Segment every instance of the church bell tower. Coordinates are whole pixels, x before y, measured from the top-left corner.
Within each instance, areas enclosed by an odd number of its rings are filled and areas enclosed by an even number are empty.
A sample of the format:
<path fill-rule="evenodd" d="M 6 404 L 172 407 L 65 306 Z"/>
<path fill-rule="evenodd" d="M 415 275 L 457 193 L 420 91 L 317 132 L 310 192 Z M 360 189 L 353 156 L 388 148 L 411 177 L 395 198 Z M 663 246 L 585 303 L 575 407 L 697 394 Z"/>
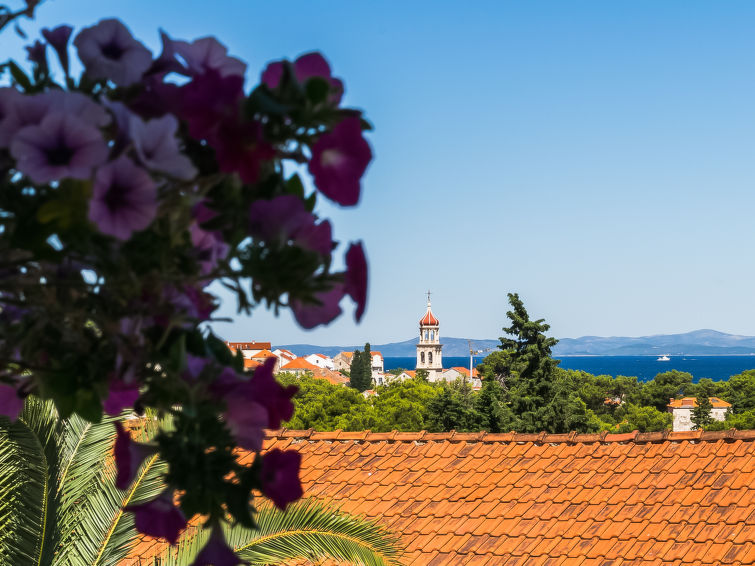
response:
<path fill-rule="evenodd" d="M 432 382 L 440 379 L 442 370 L 442 346 L 439 341 L 439 321 L 433 314 L 431 309 L 430 290 L 427 293 L 427 310 L 425 314 L 419 322 L 419 331 L 420 329 L 419 341 L 416 347 L 417 355 L 416 370 L 424 370 L 428 372 L 428 380 Z"/>

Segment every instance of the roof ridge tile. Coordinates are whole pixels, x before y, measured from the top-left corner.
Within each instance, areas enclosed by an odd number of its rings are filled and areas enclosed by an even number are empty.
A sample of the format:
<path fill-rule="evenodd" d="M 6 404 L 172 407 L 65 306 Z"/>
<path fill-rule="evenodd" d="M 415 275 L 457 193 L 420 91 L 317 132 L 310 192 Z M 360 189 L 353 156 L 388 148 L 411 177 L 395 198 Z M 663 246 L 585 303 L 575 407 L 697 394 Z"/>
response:
<path fill-rule="evenodd" d="M 638 444 L 688 441 L 693 442 L 710 442 L 755 441 L 755 430 L 741 430 L 733 429 L 718 431 L 682 431 L 640 432 L 636 430 L 628 433 L 610 433 L 606 430 L 599 433 L 549 433 L 545 432 L 533 433 L 518 433 L 513 431 L 505 433 L 475 432 L 428 432 L 424 430 L 417 432 L 404 432 L 395 430 L 387 432 L 357 431 L 344 431 L 340 429 L 329 431 L 302 430 L 283 428 L 266 431 L 266 439 L 291 438 L 307 440 L 336 440 L 372 442 L 386 441 L 393 442 L 423 442 L 436 441 L 480 443 L 585 444 L 603 443 L 608 444 Z"/>

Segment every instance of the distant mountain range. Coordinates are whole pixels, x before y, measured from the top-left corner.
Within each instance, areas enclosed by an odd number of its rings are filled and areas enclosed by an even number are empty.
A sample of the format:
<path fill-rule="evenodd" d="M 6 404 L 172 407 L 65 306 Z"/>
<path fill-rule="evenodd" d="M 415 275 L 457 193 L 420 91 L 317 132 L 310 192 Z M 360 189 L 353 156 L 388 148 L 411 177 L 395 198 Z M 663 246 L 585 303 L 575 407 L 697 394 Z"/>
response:
<path fill-rule="evenodd" d="M 637 337 L 605 337 L 589 336 L 561 339 L 554 349 L 554 356 L 627 356 L 650 355 L 744 355 L 755 354 L 755 337 L 735 335 L 704 329 L 686 333 Z M 363 348 L 364 344 L 348 346 L 319 346 L 307 344 L 275 345 L 289 350 L 299 356 L 318 352 L 332 357 L 342 351 L 352 351 Z M 386 344 L 371 344 L 371 349 L 382 353 L 384 357 L 410 357 L 416 354 L 417 339 L 413 338 L 408 340 Z M 443 345 L 443 355 L 450 357 L 465 356 L 469 355 L 468 339 L 445 337 L 440 339 Z M 475 350 L 495 350 L 499 343 L 499 339 L 473 339 L 472 343 Z"/>

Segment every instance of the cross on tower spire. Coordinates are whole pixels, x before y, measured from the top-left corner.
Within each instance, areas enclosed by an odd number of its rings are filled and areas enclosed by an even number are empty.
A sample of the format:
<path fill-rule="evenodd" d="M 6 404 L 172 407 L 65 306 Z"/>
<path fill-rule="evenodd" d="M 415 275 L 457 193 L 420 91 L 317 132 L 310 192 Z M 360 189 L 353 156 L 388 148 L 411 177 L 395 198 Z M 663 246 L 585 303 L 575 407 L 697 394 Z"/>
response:
<path fill-rule="evenodd" d="M 429 289 L 426 294 L 427 294 L 427 304 L 429 308 L 431 305 L 431 301 L 430 296 L 431 298 L 431 293 Z"/>

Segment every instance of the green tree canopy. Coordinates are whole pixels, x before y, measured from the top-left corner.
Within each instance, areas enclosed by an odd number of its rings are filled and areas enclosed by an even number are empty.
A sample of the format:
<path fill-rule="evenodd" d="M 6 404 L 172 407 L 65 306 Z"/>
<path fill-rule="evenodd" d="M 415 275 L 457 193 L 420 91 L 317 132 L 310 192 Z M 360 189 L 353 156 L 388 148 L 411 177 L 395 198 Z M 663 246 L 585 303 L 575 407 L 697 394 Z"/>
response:
<path fill-rule="evenodd" d="M 695 430 L 702 429 L 707 425 L 714 421 L 713 420 L 711 413 L 713 406 L 708 396 L 702 396 L 697 398 L 697 406 L 692 409 L 692 413 L 691 420 L 694 426 L 693 427 Z"/>

